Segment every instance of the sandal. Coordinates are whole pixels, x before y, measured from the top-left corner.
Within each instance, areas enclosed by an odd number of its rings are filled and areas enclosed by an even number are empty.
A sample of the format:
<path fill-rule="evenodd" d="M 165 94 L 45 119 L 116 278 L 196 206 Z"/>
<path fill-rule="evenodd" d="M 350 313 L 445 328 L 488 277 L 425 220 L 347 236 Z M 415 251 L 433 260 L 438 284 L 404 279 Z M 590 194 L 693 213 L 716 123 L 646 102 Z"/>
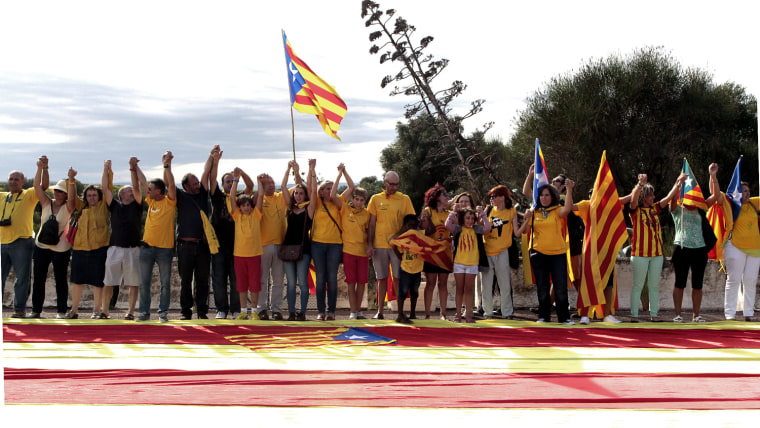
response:
<path fill-rule="evenodd" d="M 683 321 L 683 319 L 681 315 L 677 315 L 677 316 L 673 318 L 673 322 L 678 323 L 682 323 Z"/>
<path fill-rule="evenodd" d="M 693 318 L 692 322 L 702 323 L 707 321 L 705 318 L 700 315 Z"/>
<path fill-rule="evenodd" d="M 453 322 L 457 323 L 461 323 L 462 321 L 462 319 L 461 314 L 457 314 L 454 318 Z"/>
<path fill-rule="evenodd" d="M 131 313 L 129 313 L 125 315 L 124 320 L 134 320 L 135 318 L 133 314 Z"/>
<path fill-rule="evenodd" d="M 100 317 L 100 313 L 98 312 L 93 312 L 93 313 L 90 318 L 91 319 L 99 319 Z"/>
<path fill-rule="evenodd" d="M 99 319 L 110 319 L 110 316 L 108 314 L 101 312 L 99 315 Z"/>
<path fill-rule="evenodd" d="M 67 319 L 78 319 L 78 313 L 76 313 L 69 311 L 65 316 L 64 318 Z"/>

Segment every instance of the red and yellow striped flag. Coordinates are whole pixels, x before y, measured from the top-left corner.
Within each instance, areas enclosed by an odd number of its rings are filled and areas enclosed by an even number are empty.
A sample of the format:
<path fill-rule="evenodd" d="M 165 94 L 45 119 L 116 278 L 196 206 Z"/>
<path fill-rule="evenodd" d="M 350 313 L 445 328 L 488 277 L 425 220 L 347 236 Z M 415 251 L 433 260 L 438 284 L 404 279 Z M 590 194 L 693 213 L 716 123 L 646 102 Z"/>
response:
<path fill-rule="evenodd" d="M 586 225 L 582 263 L 581 283 L 578 297 L 579 307 L 587 307 L 605 304 L 604 289 L 614 269 L 617 255 L 628 236 L 623 215 L 623 211 L 612 175 L 607 162 L 605 150 L 602 155 L 601 163 L 590 200 L 589 218 Z"/>
<path fill-rule="evenodd" d="M 427 236 L 423 232 L 416 230 L 410 230 L 390 241 L 390 244 L 409 251 L 417 255 L 427 262 L 452 272 L 453 268 L 453 257 L 451 247 L 449 241 L 439 241 Z"/>
<path fill-rule="evenodd" d="M 326 134 L 340 140 L 337 134 L 340 124 L 347 111 L 347 106 L 332 86 L 328 84 L 313 72 L 308 65 L 296 56 L 284 32 L 283 37 L 286 59 L 289 76 L 289 84 L 292 107 L 299 112 L 316 115 Z"/>

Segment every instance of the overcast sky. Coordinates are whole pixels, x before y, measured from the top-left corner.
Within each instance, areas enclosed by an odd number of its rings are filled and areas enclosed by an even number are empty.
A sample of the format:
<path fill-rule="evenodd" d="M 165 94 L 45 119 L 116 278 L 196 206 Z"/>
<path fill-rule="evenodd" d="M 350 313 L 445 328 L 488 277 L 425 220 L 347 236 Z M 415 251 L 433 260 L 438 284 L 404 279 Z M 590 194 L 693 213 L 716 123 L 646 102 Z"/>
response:
<path fill-rule="evenodd" d="M 355 179 L 382 174 L 378 153 L 395 139 L 395 123 L 403 120 L 403 105 L 412 100 L 390 96 L 378 85 L 384 75 L 397 73 L 397 65 L 379 64 L 378 57 L 369 55 L 369 32 L 360 16 L 360 0 L 262 2 L 246 1 L 22 1 L 3 2 L 0 6 L 0 147 L 3 171 L 19 169 L 31 176 L 37 157 L 45 153 L 51 160 L 51 180 L 63 178 L 69 165 L 79 170 L 81 181 L 98 183 L 104 159 L 113 159 L 116 183 L 128 181 L 128 156 L 137 155 L 147 176 L 161 176 L 160 158 L 165 149 L 175 152 L 175 174 L 199 173 L 212 145 L 219 143 L 224 151 L 222 170 L 240 166 L 250 174 L 270 173 L 278 182 L 292 153 L 289 98 L 280 30 L 285 30 L 297 55 L 337 90 L 349 107 L 339 132 L 342 143 L 325 135 L 314 116 L 294 112 L 297 158 L 304 168 L 309 157 L 317 157 L 319 174 L 330 179 L 342 161 Z M 714 74 L 716 82 L 736 81 L 757 97 L 760 84 L 757 36 L 757 8 L 752 1 L 516 1 L 391 0 L 379 2 L 384 9 L 393 8 L 417 28 L 416 39 L 429 35 L 436 37 L 427 52 L 451 60 L 449 68 L 438 78 L 439 90 L 455 79 L 470 85 L 461 98 L 463 108 L 477 98 L 487 99 L 484 112 L 470 120 L 467 132 L 494 120 L 492 135 L 507 141 L 513 132 L 513 120 L 527 98 L 553 76 L 575 70 L 585 61 L 648 46 L 662 46 L 686 67 L 700 67 Z"/>

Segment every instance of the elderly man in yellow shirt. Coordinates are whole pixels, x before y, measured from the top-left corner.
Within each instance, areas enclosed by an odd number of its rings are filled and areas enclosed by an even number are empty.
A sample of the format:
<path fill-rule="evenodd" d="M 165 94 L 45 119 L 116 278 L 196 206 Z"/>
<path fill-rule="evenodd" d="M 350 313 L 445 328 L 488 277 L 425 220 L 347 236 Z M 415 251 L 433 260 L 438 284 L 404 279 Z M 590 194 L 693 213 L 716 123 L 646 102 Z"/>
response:
<path fill-rule="evenodd" d="M 14 318 L 22 318 L 26 316 L 26 305 L 29 295 L 33 250 L 35 245 L 33 235 L 33 215 L 38 199 L 34 188 L 22 189 L 26 179 L 21 171 L 14 170 L 10 172 L 8 179 L 8 192 L 0 192 L 0 211 L 2 215 L 0 219 L 0 265 L 2 265 L 2 290 L 4 295 L 6 281 L 12 267 L 16 276 L 14 284 Z M 44 190 L 48 187 L 49 183 L 45 182 L 41 184 Z"/>

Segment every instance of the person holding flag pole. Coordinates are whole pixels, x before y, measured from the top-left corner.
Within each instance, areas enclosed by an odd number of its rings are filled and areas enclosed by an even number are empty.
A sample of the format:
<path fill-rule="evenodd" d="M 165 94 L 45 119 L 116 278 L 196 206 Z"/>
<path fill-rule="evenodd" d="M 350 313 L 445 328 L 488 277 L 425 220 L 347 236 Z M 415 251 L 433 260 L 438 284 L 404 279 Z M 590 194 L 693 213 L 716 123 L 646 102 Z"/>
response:
<path fill-rule="evenodd" d="M 684 158 L 681 173 L 688 176 L 681 186 L 680 196 L 670 201 L 670 212 L 675 224 L 674 250 L 672 257 L 672 261 L 675 273 L 675 282 L 673 290 L 673 297 L 675 312 L 674 322 L 679 323 L 685 321 L 681 315 L 683 296 L 689 271 L 691 270 L 693 322 L 706 322 L 705 318 L 700 315 L 702 296 L 703 279 L 708 257 L 708 252 L 714 247 L 716 240 L 715 236 L 708 224 L 705 211 L 718 199 L 719 193 L 714 193 L 706 201 L 697 181 L 690 168 L 688 161 Z M 709 168 L 711 178 L 717 171 L 717 164 L 712 164 Z"/>
<path fill-rule="evenodd" d="M 725 290 L 724 315 L 726 320 L 735 320 L 737 310 L 742 309 L 745 321 L 751 321 L 754 314 L 754 305 L 758 273 L 760 269 L 760 232 L 758 228 L 758 210 L 760 206 L 760 197 L 750 197 L 749 183 L 741 181 L 741 168 L 742 158 L 740 157 L 733 172 L 732 179 L 725 194 L 721 192 L 717 199 L 725 214 L 725 240 L 723 244 L 723 253 L 727 275 Z M 711 189 L 719 189 L 717 178 L 713 173 L 713 166 L 717 175 L 718 166 L 714 164 L 710 166 L 711 178 Z M 739 302 L 740 291 L 743 292 L 743 301 Z M 738 304 L 743 303 L 743 308 Z"/>

